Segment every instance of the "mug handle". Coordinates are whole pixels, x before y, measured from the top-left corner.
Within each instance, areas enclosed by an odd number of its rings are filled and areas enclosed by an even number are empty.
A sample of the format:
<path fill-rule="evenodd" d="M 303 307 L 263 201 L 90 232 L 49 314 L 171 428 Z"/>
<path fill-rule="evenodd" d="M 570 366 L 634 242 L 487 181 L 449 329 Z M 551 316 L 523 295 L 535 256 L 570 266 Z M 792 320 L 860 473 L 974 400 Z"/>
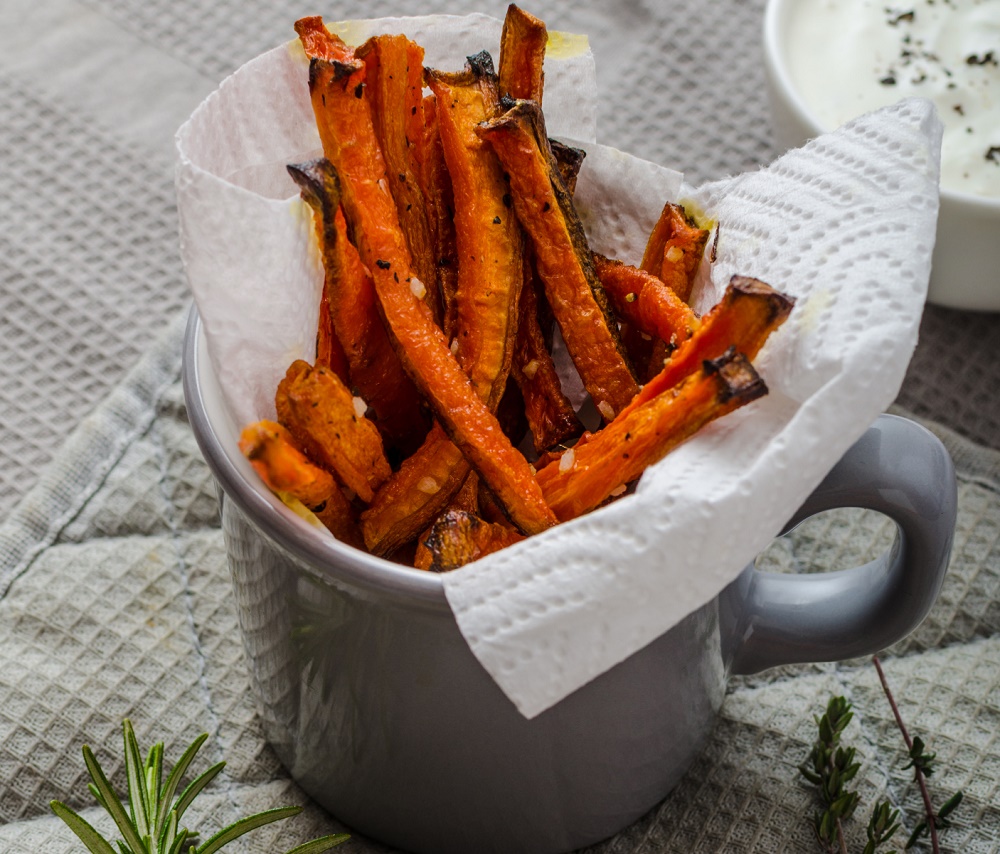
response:
<path fill-rule="evenodd" d="M 731 674 L 750 674 L 783 664 L 830 661 L 874 654 L 906 636 L 923 620 L 939 593 L 949 561 L 957 515 L 957 486 L 951 457 L 937 437 L 913 421 L 883 414 L 841 459 L 783 529 L 785 534 L 809 517 L 824 510 L 846 507 L 868 508 L 883 513 L 897 523 L 894 543 L 873 562 L 850 569 L 803 575 L 759 571 L 751 564 L 722 595 L 719 608 Z"/>

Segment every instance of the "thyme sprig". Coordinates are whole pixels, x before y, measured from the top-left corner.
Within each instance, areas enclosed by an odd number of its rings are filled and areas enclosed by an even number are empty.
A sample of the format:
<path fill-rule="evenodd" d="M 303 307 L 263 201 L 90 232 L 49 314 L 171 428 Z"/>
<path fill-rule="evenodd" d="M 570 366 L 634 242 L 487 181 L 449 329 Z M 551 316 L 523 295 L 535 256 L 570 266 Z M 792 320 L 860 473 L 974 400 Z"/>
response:
<path fill-rule="evenodd" d="M 805 779 L 818 787 L 824 809 L 815 815 L 813 825 L 818 840 L 828 854 L 848 854 L 843 825 L 856 812 L 860 797 L 848 787 L 860 768 L 854 748 L 841 745 L 841 736 L 853 717 L 852 704 L 842 696 L 830 698 L 823 716 L 814 716 L 819 733 L 806 761 L 798 767 Z M 933 854 L 940 854 L 938 830 L 952 826 L 949 817 L 962 801 L 964 794 L 960 791 L 951 796 L 936 813 L 932 806 L 927 780 L 935 771 L 936 754 L 927 750 L 925 743 L 919 736 L 911 736 L 905 725 L 877 655 L 873 661 L 882 686 L 906 745 L 909 761 L 903 769 L 913 769 L 915 781 L 920 791 L 924 807 L 924 817 L 912 831 L 905 846 L 908 850 L 925 836 L 930 840 Z M 887 800 L 876 803 L 869 819 L 866 844 L 862 854 L 876 854 L 880 846 L 888 843 L 900 826 L 899 813 Z"/>
<path fill-rule="evenodd" d="M 814 816 L 813 828 L 819 842 L 829 854 L 848 853 L 842 824 L 853 816 L 860 801 L 859 795 L 848 787 L 860 768 L 855 748 L 841 746 L 841 736 L 853 717 L 852 704 L 842 696 L 834 696 L 828 703 L 823 716 L 814 716 L 818 730 L 818 736 L 812 747 L 808 759 L 798 767 L 805 778 L 818 787 L 824 808 Z M 877 804 L 872 813 L 867 829 L 868 839 L 863 854 L 875 854 L 879 846 L 888 841 L 898 827 L 898 810 L 893 809 L 887 800 Z"/>
<path fill-rule="evenodd" d="M 114 790 L 90 747 L 83 746 L 84 760 L 92 781 L 88 787 L 100 806 L 112 817 L 122 838 L 116 841 L 117 849 L 84 819 L 61 801 L 52 801 L 50 807 L 78 837 L 92 854 L 183 854 L 185 844 L 189 845 L 186 854 L 213 854 L 237 838 L 261 826 L 293 816 L 301 811 L 301 806 L 279 807 L 246 817 L 222 829 L 199 845 L 199 833 L 179 826 L 183 815 L 194 800 L 223 769 L 225 762 L 215 764 L 194 779 L 177 795 L 180 784 L 198 751 L 208 736 L 202 733 L 188 748 L 163 781 L 163 742 L 154 744 L 143 761 L 131 721 L 127 719 L 122 723 L 128 792 L 128 810 Z M 335 834 L 320 838 L 296 847 L 286 854 L 320 854 L 346 841 L 348 834 Z"/>
<path fill-rule="evenodd" d="M 922 739 L 918 736 L 911 737 L 902 717 L 878 657 L 874 655 L 873 660 L 879 679 L 907 748 L 910 761 L 903 769 L 914 769 L 914 779 L 920 791 L 924 807 L 925 818 L 915 827 L 906 844 L 906 849 L 913 847 L 922 837 L 929 836 L 934 854 L 939 854 L 938 830 L 950 827 L 951 823 L 948 817 L 960 804 L 963 798 L 963 791 L 958 791 L 944 803 L 939 811 L 935 812 L 932 805 L 927 779 L 935 770 L 936 753 L 928 752 Z"/>

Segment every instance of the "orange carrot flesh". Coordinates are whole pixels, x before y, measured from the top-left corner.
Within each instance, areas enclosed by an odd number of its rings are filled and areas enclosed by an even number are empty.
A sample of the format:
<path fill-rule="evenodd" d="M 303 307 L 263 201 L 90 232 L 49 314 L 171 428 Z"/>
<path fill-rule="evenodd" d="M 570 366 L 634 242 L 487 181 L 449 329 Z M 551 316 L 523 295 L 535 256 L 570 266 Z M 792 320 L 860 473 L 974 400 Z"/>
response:
<path fill-rule="evenodd" d="M 368 103 L 364 97 L 364 64 L 328 63 L 313 59 L 310 68 L 310 89 L 324 150 L 340 175 L 343 205 L 363 262 L 371 270 L 383 316 L 403 363 L 451 437 L 506 507 L 514 524 L 527 533 L 536 533 L 552 525 L 556 519 L 544 502 L 527 461 L 512 446 L 486 404 L 478 397 L 423 300 L 423 285 L 414 273 L 392 200 L 385 186 L 385 166 L 375 139 Z"/>
<path fill-rule="evenodd" d="M 731 345 L 750 360 L 754 358 L 771 333 L 786 320 L 794 304 L 793 299 L 777 291 L 762 281 L 748 277 L 733 276 L 723 297 L 712 310 L 702 317 L 700 327 L 672 353 L 662 370 L 645 385 L 627 409 L 632 409 L 673 387 L 700 367 L 703 361 L 720 357 Z"/>
<path fill-rule="evenodd" d="M 456 252 L 461 257 L 455 290 L 446 307 L 446 328 L 462 331 L 449 345 L 480 398 L 495 412 L 508 375 L 513 351 L 517 303 L 522 284 L 522 246 L 519 226 L 503 202 L 507 190 L 497 158 L 477 137 L 473 128 L 484 119 L 497 97 L 489 69 L 473 67 L 463 74 L 445 75 L 430 71 L 426 75 L 436 103 L 448 105 L 440 114 L 439 139 L 453 194 Z M 443 510 L 459 483 L 469 472 L 464 456 L 450 443 L 440 441 L 442 435 L 434 435 L 390 480 L 363 517 L 363 529 L 370 548 L 380 551 L 394 547 L 408 534 L 415 535 Z"/>
<path fill-rule="evenodd" d="M 546 497 L 561 522 L 572 519 L 594 508 L 642 474 L 645 469 L 711 421 L 765 394 L 767 389 L 745 357 L 730 351 L 715 363 L 709 362 L 672 391 L 653 398 L 622 413 L 611 423 L 540 470 L 537 477 Z"/>
<path fill-rule="evenodd" d="M 294 28 L 299 38 L 306 55 L 311 58 L 317 58 L 329 61 L 348 61 L 353 55 L 353 49 L 348 46 L 337 36 L 329 32 L 325 26 L 321 16 L 308 16 L 295 21 Z"/>
<path fill-rule="evenodd" d="M 392 471 L 384 454 L 380 435 L 374 425 L 358 411 L 358 404 L 350 391 L 333 372 L 321 367 L 315 369 L 302 360 L 296 360 L 289 368 L 277 391 L 276 406 L 280 422 L 289 430 L 295 441 L 313 460 L 335 474 L 365 502 L 371 501 L 375 491 L 388 477 Z"/>
<path fill-rule="evenodd" d="M 365 96 L 370 102 L 375 134 L 385 162 L 385 179 L 396 205 L 398 220 L 411 255 L 413 267 L 418 277 L 426 286 L 425 297 L 438 323 L 441 319 L 436 284 L 436 268 L 430 227 L 420 177 L 420 167 L 423 130 L 423 49 L 403 35 L 384 35 L 374 37 L 356 50 L 354 54 L 366 64 Z"/>
<path fill-rule="evenodd" d="M 537 106 L 528 101 L 519 101 L 504 114 L 481 125 L 478 131 L 493 147 L 510 177 L 511 193 L 516 212 L 533 245 L 538 273 L 569 353 L 587 390 L 604 417 L 609 421 L 626 406 L 639 388 L 623 354 L 615 322 L 593 266 L 593 261 L 582 227 L 548 153 L 548 147 Z M 557 197 L 553 178 L 559 182 Z"/>
<path fill-rule="evenodd" d="M 250 425 L 242 431 L 238 445 L 257 473 L 272 491 L 295 498 L 313 512 L 321 522 L 337 539 L 359 548 L 364 547 L 354 516 L 353 509 L 331 474 L 315 465 L 294 445 L 291 435 L 280 423 L 269 421 L 262 421 Z"/>
<path fill-rule="evenodd" d="M 694 279 L 701 262 L 709 234 L 708 230 L 699 228 L 687 215 L 682 205 L 667 202 L 649 237 L 640 268 L 660 278 L 685 303 L 689 302 Z"/>
<path fill-rule="evenodd" d="M 457 313 L 456 304 L 458 261 L 454 221 L 454 199 L 450 176 L 447 169 L 437 116 L 437 100 L 431 93 L 424 98 L 423 111 L 424 120 L 421 173 L 421 182 L 428 211 L 428 220 L 431 231 L 436 268 L 436 278 L 442 312 L 441 326 L 447 338 L 452 341 L 457 331 Z"/>
<path fill-rule="evenodd" d="M 647 335 L 654 336 L 670 344 L 675 344 L 688 338 L 699 325 L 699 320 L 689 306 L 658 278 L 638 268 L 605 257 L 595 253 L 594 260 L 597 274 L 619 317 Z"/>
<path fill-rule="evenodd" d="M 320 301 L 317 329 L 316 358 L 315 362 L 316 366 L 324 366 L 333 370 L 342 381 L 347 382 L 349 378 L 349 366 L 345 352 L 336 335 L 331 314 L 329 297 L 325 289 Z"/>
<path fill-rule="evenodd" d="M 455 292 L 445 316 L 455 318 L 446 324 L 462 331 L 450 345 L 481 399 L 494 411 L 505 386 L 513 353 L 517 303 L 522 284 L 522 247 L 519 226 L 503 201 L 507 189 L 496 156 L 477 138 L 474 129 L 496 100 L 495 85 L 487 68 L 472 67 L 464 74 L 446 75 L 431 71 L 426 74 L 437 105 L 441 103 L 439 137 L 453 192 L 456 251 L 460 258 Z M 386 486 L 363 517 L 363 529 L 370 546 L 381 551 L 392 546 L 409 533 L 415 535 L 443 510 L 459 482 L 468 473 L 468 466 L 460 452 L 437 439 L 424 445 L 413 460 L 407 460 Z"/>
<path fill-rule="evenodd" d="M 524 402 L 524 410 L 535 449 L 539 453 L 583 432 L 583 427 L 575 411 L 563 392 L 554 362 L 545 342 L 538 315 L 538 302 L 534 282 L 527 281 L 522 291 L 519 326 L 512 375 L 521 391 Z"/>
<path fill-rule="evenodd" d="M 489 117 L 497 101 L 496 80 L 491 68 L 472 65 L 466 73 L 455 75 L 427 72 L 427 82 L 440 107 L 438 115 L 442 145 L 453 191 L 457 255 L 459 259 L 456 301 L 456 321 L 461 334 L 454 339 L 455 354 L 480 396 L 494 411 L 502 394 L 510 368 L 517 328 L 517 308 L 523 282 L 523 244 L 520 226 L 509 205 L 508 189 L 497 155 L 477 136 L 475 128 Z"/>
<path fill-rule="evenodd" d="M 439 514 L 445 510 L 468 476 L 470 468 L 464 456 L 437 423 L 418 450 L 404 461 L 376 494 L 371 504 L 361 515 L 361 529 L 367 547 L 373 554 L 384 555 L 411 541 L 430 525 Z"/>
<path fill-rule="evenodd" d="M 241 433 L 239 447 L 260 477 L 273 491 L 288 493 L 310 508 L 316 507 L 326 502 L 332 493 L 339 490 L 336 480 L 330 473 L 311 462 L 295 445 L 291 435 L 287 429 L 277 422 L 264 420 L 247 426 Z"/>
<path fill-rule="evenodd" d="M 511 3 L 507 10 L 502 30 L 499 59 L 499 93 L 517 99 L 531 100 L 541 103 L 543 88 L 543 64 L 548 36 L 544 22 Z"/>
<path fill-rule="evenodd" d="M 337 341 L 328 342 L 331 364 L 341 378 L 350 383 L 376 414 L 378 428 L 390 450 L 395 454 L 408 455 L 417 447 L 429 428 L 429 422 L 421 408 L 421 400 L 416 388 L 402 367 L 384 328 L 378 308 L 372 279 L 348 237 L 346 223 L 340 205 L 339 184 L 336 173 L 327 159 L 289 166 L 288 171 L 300 188 L 303 197 L 313 209 L 316 218 L 325 275 L 320 328 L 324 331 L 323 308 L 329 313 L 329 324 Z M 333 359 L 337 348 L 342 352 L 347 365 L 346 374 L 338 370 Z M 318 349 L 317 365 L 328 364 Z"/>

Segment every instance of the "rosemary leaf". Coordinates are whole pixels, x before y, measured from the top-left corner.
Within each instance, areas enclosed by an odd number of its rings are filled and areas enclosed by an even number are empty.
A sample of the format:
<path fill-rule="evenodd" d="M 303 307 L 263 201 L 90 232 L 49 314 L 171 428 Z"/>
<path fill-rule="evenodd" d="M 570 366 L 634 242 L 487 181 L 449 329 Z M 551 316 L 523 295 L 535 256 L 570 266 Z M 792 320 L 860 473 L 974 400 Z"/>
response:
<path fill-rule="evenodd" d="M 207 770 L 189 784 L 184 790 L 178 799 L 175 808 L 177 815 L 179 821 L 188 807 L 195 798 L 223 769 L 226 763 L 224 761 L 218 763 Z"/>
<path fill-rule="evenodd" d="M 66 823 L 92 854 L 117 854 L 111 846 L 90 824 L 71 809 L 61 802 L 54 800 L 49 803 L 52 811 Z"/>
<path fill-rule="evenodd" d="M 205 741 L 208 737 L 208 733 L 203 733 L 187 748 L 168 776 L 160 795 L 160 804 L 156 822 L 158 827 L 162 827 L 174 797 L 176 791 L 189 766 Z M 181 812 L 177 811 L 177 822 L 181 817 Z"/>
<path fill-rule="evenodd" d="M 145 843 L 145 839 L 150 836 L 149 812 L 144 764 L 142 760 L 135 734 L 130 721 L 126 719 L 123 723 L 123 738 L 128 787 L 128 794 L 132 823 L 141 841 L 141 847 L 137 848 L 135 854 L 142 852 L 150 852 L 149 845 Z"/>
<path fill-rule="evenodd" d="M 313 840 L 296 847 L 286 854 L 319 854 L 339 845 L 346 841 L 350 838 L 348 834 L 340 834 L 330 835 Z"/>
<path fill-rule="evenodd" d="M 95 786 L 99 792 L 101 804 L 111 816 L 117 826 L 126 844 L 131 850 L 130 854 L 141 854 L 143 849 L 141 840 L 134 827 L 131 823 L 123 805 L 111 786 L 99 763 L 88 745 L 84 745 L 83 750 L 84 760 Z"/>
<path fill-rule="evenodd" d="M 197 848 L 195 854 L 213 854 L 225 845 L 246 833 L 261 826 L 289 817 L 296 815 L 301 811 L 301 807 L 291 806 L 272 809 L 242 819 L 224 828 L 210 838 L 202 845 Z"/>

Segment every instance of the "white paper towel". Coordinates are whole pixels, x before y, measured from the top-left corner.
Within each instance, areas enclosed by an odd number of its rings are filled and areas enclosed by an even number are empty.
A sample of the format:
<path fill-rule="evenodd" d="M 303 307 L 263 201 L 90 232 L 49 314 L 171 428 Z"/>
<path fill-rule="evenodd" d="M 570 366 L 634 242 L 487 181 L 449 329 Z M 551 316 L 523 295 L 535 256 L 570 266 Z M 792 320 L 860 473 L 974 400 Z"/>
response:
<path fill-rule="evenodd" d="M 531 718 L 640 648 L 716 595 L 765 546 L 848 447 L 895 397 L 913 349 L 926 291 L 936 224 L 940 125 L 929 103 L 913 100 L 873 113 L 784 157 L 767 169 L 682 191 L 677 173 L 590 143 L 576 198 L 594 249 L 635 263 L 664 201 L 682 192 L 720 226 L 717 261 L 696 294 L 696 309 L 711 307 L 734 272 L 760 278 L 799 300 L 790 318 L 755 361 L 770 389 L 769 396 L 712 424 L 645 474 L 634 495 L 443 576 L 446 594 L 471 649 L 522 713 Z M 178 196 L 183 254 L 216 369 L 237 424 L 273 414 L 273 391 L 292 358 L 311 358 L 321 274 L 306 210 L 284 174 L 284 164 L 316 155 L 319 147 L 308 98 L 306 60 L 292 43 L 262 56 L 230 77 L 179 132 Z M 427 48 L 428 64 L 458 69 L 467 54 L 499 45 L 500 22 L 485 18 L 435 17 L 357 23 L 341 30 L 349 41 L 359 42 L 374 32 L 405 32 Z M 594 137 L 594 73 L 590 54 L 570 39 L 571 50 L 546 60 L 546 122 L 551 135 L 586 141 Z"/>

